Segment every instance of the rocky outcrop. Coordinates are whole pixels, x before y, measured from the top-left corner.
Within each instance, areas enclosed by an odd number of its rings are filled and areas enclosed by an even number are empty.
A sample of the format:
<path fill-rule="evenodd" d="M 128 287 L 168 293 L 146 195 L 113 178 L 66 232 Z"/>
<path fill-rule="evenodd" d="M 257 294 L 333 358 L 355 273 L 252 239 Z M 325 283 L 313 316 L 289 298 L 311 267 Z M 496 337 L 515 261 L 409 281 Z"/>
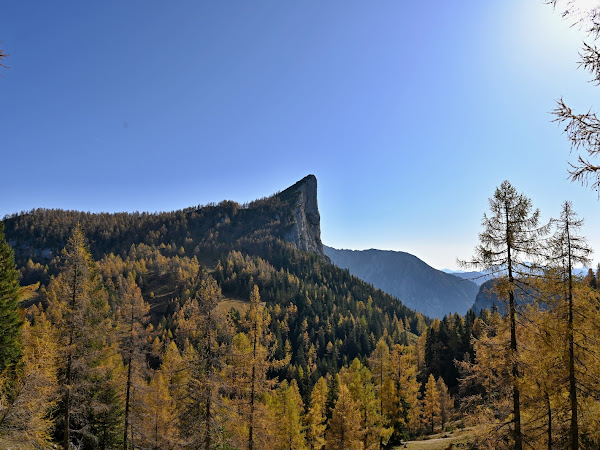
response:
<path fill-rule="evenodd" d="M 309 175 L 304 178 L 282 192 L 277 196 L 282 200 L 288 203 L 291 208 L 291 214 L 284 235 L 285 240 L 294 244 L 298 249 L 318 254 L 326 258 L 323 249 L 323 245 L 321 240 L 320 223 L 320 216 L 318 208 L 317 195 L 317 178 L 313 175 Z"/>

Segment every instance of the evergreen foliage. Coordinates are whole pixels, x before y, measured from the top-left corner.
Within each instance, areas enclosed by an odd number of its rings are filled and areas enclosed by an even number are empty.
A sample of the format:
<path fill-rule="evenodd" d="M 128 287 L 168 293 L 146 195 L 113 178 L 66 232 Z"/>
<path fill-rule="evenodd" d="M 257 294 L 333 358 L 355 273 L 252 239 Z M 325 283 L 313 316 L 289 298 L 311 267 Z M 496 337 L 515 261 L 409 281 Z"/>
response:
<path fill-rule="evenodd" d="M 11 247 L 5 239 L 4 230 L 4 225 L 0 222 L 0 374 L 4 372 L 7 368 L 14 368 L 19 361 L 21 356 L 21 332 L 22 320 L 19 313 L 19 288 L 18 273 L 16 269 L 13 251 Z"/>

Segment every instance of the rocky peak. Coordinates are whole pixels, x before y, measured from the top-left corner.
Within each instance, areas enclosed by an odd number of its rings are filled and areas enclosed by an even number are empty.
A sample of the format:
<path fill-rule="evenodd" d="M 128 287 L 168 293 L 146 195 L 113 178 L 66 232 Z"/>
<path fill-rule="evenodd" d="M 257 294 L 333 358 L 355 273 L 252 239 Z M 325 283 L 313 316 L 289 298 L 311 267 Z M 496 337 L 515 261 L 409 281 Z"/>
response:
<path fill-rule="evenodd" d="M 292 216 L 291 218 L 292 226 L 286 231 L 284 236 L 286 240 L 294 244 L 298 249 L 318 254 L 326 258 L 324 253 L 320 235 L 320 216 L 318 208 L 317 195 L 317 178 L 312 174 L 307 176 L 282 192 L 278 196 L 280 199 L 290 203 Z"/>

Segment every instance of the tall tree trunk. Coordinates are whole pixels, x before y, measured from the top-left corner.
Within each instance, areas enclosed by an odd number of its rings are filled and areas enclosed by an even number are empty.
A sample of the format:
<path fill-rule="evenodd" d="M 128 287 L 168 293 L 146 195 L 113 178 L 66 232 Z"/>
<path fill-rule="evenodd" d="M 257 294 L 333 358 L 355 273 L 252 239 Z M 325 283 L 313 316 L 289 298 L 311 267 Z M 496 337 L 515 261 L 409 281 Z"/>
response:
<path fill-rule="evenodd" d="M 128 356 L 129 362 L 127 374 L 126 389 L 125 413 L 124 416 L 124 428 L 123 449 L 127 450 L 128 446 L 128 434 L 129 422 L 130 400 L 130 390 L 132 382 L 133 349 L 133 339 L 134 317 L 134 308 L 132 303 L 131 312 L 130 335 L 130 347 Z"/>
<path fill-rule="evenodd" d="M 254 438 L 253 433 L 254 429 L 254 423 L 255 397 L 256 370 L 256 358 L 257 336 L 257 331 L 256 326 L 254 326 L 253 347 L 253 361 L 251 379 L 251 385 L 250 408 L 249 429 L 249 433 L 248 450 L 254 450 Z"/>
<path fill-rule="evenodd" d="M 65 401 L 64 426 L 63 445 L 63 450 L 68 450 L 70 445 L 70 410 L 72 373 L 72 347 L 74 339 L 74 326 L 73 317 L 75 309 L 77 292 L 78 274 L 77 266 L 75 266 L 73 275 L 72 294 L 71 303 L 70 322 L 69 339 L 66 370 L 65 373 L 65 382 L 66 386 Z"/>
<path fill-rule="evenodd" d="M 385 417 L 383 409 L 383 398 L 382 394 L 383 388 L 383 357 L 380 352 L 379 358 L 380 356 L 380 390 L 379 394 L 380 400 L 380 413 L 382 418 L 382 422 L 385 423 Z M 380 435 L 380 441 L 379 443 L 380 449 L 383 445 L 383 436 Z"/>
<path fill-rule="evenodd" d="M 513 391 L 513 414 L 514 428 L 515 450 L 522 450 L 521 418 L 520 415 L 520 391 L 517 382 L 519 375 L 518 365 L 515 359 L 512 363 Z M 511 349 L 512 357 L 516 358 L 517 353 L 516 330 L 514 295 L 512 290 L 509 294 L 509 298 L 511 338 Z"/>
<path fill-rule="evenodd" d="M 431 418 L 431 434 L 435 433 L 434 432 L 434 414 L 432 411 Z"/>
<path fill-rule="evenodd" d="M 568 222 L 567 221 L 566 226 L 568 250 L 568 295 L 569 307 L 568 328 L 569 350 L 569 392 L 571 407 L 570 436 L 571 440 L 571 450 L 577 450 L 579 447 L 578 420 L 578 410 L 576 386 L 575 366 L 574 347 L 573 302 L 572 258 L 571 243 Z"/>
<path fill-rule="evenodd" d="M 510 345 L 512 361 L 513 393 L 513 412 L 514 430 L 515 450 L 522 450 L 523 444 L 522 439 L 520 405 L 520 391 L 517 382 L 519 375 L 519 371 L 518 364 L 516 359 L 517 355 L 516 320 L 516 311 L 514 295 L 514 279 L 512 269 L 511 247 L 512 243 L 510 239 L 512 233 L 509 227 L 509 220 L 508 209 L 506 209 L 507 245 L 507 260 L 508 274 L 510 286 L 509 295 L 509 314 L 511 341 Z"/>
<path fill-rule="evenodd" d="M 341 425 L 340 441 L 340 445 L 339 450 L 344 450 L 345 448 L 345 425 L 344 421 L 342 421 Z"/>
<path fill-rule="evenodd" d="M 70 387 L 67 383 L 65 397 L 64 429 L 63 446 L 63 450 L 69 450 L 70 432 Z M 71 360 L 70 356 L 68 357 L 66 375 L 67 381 L 70 377 L 71 367 Z"/>
<path fill-rule="evenodd" d="M 210 328 L 211 320 L 210 309 L 208 315 L 207 337 L 205 345 L 206 362 L 205 366 L 206 386 L 205 422 L 205 450 L 210 450 L 212 445 L 211 440 L 211 404 L 212 388 L 211 384 L 212 370 L 212 346 Z"/>
<path fill-rule="evenodd" d="M 548 392 L 546 390 L 545 395 L 548 414 L 548 425 L 547 430 L 548 438 L 547 436 L 548 442 L 548 450 L 552 450 L 553 448 L 552 435 L 552 413 L 550 399 Z"/>
<path fill-rule="evenodd" d="M 130 401 L 130 394 L 132 371 L 132 366 L 133 362 L 132 359 L 132 355 L 133 351 L 130 348 L 129 357 L 129 362 L 127 376 L 126 389 L 126 393 L 124 421 L 124 432 L 123 449 L 127 450 L 128 446 L 128 435 L 129 423 Z"/>

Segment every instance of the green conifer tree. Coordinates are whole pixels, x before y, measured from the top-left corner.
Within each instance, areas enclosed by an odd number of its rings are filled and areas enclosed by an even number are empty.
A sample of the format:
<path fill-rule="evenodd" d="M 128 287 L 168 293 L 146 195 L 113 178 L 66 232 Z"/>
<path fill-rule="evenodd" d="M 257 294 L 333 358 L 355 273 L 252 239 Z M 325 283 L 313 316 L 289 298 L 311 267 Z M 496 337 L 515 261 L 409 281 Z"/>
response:
<path fill-rule="evenodd" d="M 14 366 L 19 360 L 21 356 L 21 333 L 22 321 L 19 314 L 19 290 L 18 273 L 15 267 L 14 254 L 12 249 L 5 239 L 4 232 L 4 225 L 0 221 L 0 374 L 8 367 Z"/>

